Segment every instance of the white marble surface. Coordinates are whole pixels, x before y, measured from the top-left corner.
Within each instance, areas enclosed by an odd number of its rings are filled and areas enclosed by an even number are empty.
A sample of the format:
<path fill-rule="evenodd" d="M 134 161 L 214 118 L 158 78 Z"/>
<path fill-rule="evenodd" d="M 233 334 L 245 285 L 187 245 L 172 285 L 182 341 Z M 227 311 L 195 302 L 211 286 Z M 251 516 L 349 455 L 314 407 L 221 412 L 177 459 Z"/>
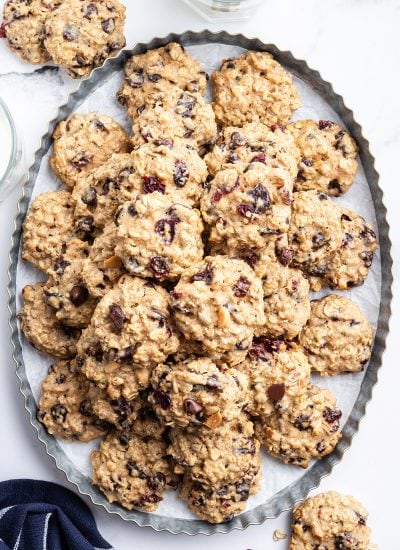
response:
<path fill-rule="evenodd" d="M 284 49 L 290 49 L 297 57 L 306 59 L 311 67 L 318 69 L 345 98 L 347 104 L 353 109 L 371 144 L 385 197 L 392 234 L 395 283 L 391 332 L 382 370 L 365 418 L 351 448 L 331 475 L 321 483 L 321 490 L 333 489 L 354 494 L 368 507 L 374 538 L 381 550 L 399 550 L 400 544 L 396 529 L 400 488 L 398 457 L 400 446 L 398 440 L 399 427 L 398 397 L 400 382 L 398 359 L 400 352 L 400 340 L 397 335 L 400 328 L 399 274 L 400 236 L 398 161 L 400 150 L 400 121 L 397 107 L 400 78 L 399 0 L 266 0 L 254 19 L 244 23 L 224 24 L 226 30 L 259 37 Z M 0 245 L 4 258 L 0 266 L 0 438 L 2 450 L 0 454 L 0 479 L 27 477 L 50 480 L 69 486 L 64 476 L 45 453 L 27 419 L 14 373 L 9 337 L 6 284 L 7 280 L 7 255 L 19 191 L 15 190 L 0 206 L 0 218 L 3 229 L 0 233 Z M 0 41 L 0 95 L 7 103 L 24 134 L 26 159 L 29 165 L 40 138 L 57 109 L 77 83 L 55 71 L 34 72 L 35 68 L 20 61 L 6 49 L 4 42 Z M 109 515 L 101 509 L 91 506 L 103 535 L 118 550 L 136 549 L 141 550 L 181 550 L 220 549 L 222 544 L 228 544 L 231 550 L 287 549 L 287 542 L 272 542 L 272 534 L 275 528 L 288 529 L 288 514 L 241 532 L 215 536 L 211 538 L 176 536 L 140 528 Z M 223 26 L 207 24 L 179 0 L 127 0 L 127 44 L 132 45 L 137 41 L 147 41 L 154 37 L 188 29 L 199 30 L 207 27 L 219 31 Z"/>

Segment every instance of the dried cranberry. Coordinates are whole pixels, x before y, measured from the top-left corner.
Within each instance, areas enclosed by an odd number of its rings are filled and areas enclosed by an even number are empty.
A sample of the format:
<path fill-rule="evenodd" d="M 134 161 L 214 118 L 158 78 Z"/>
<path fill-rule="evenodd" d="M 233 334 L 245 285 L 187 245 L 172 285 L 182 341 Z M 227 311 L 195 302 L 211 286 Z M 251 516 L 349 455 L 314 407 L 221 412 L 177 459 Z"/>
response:
<path fill-rule="evenodd" d="M 139 502 L 139 506 L 142 506 L 146 504 L 147 503 L 158 503 L 164 499 L 160 496 L 154 493 L 153 494 L 147 495 L 142 495 L 140 498 Z"/>
<path fill-rule="evenodd" d="M 248 204 L 243 203 L 239 203 L 241 204 L 237 205 L 237 210 L 238 214 L 244 217 L 250 218 L 255 212 L 255 210 L 253 206 Z"/>
<path fill-rule="evenodd" d="M 313 166 L 313 162 L 310 159 L 306 158 L 302 158 L 301 161 L 301 163 L 308 167 L 312 167 Z"/>
<path fill-rule="evenodd" d="M 246 139 L 237 131 L 233 132 L 232 132 L 230 141 L 228 147 L 231 150 L 233 150 L 240 146 L 246 145 L 247 143 Z"/>
<path fill-rule="evenodd" d="M 106 130 L 106 126 L 101 122 L 99 118 L 97 118 L 97 117 L 93 119 L 93 124 L 95 128 L 101 131 L 105 131 Z"/>
<path fill-rule="evenodd" d="M 157 191 L 163 194 L 165 193 L 165 185 L 160 179 L 155 176 L 144 176 L 143 178 L 142 176 L 143 187 L 143 191 L 146 193 L 152 193 Z"/>
<path fill-rule="evenodd" d="M 85 14 L 84 17 L 88 19 L 90 19 L 92 15 L 97 14 L 98 11 L 96 5 L 94 4 L 88 4 L 85 10 Z"/>
<path fill-rule="evenodd" d="M 54 421 L 59 424 L 62 424 L 65 420 L 68 413 L 66 408 L 64 405 L 60 404 L 55 404 L 51 409 L 51 415 Z"/>
<path fill-rule="evenodd" d="M 163 257 L 159 256 L 155 256 L 153 257 L 152 257 L 147 267 L 148 269 L 152 271 L 153 275 L 157 278 L 167 276 L 170 271 L 170 269 L 168 263 Z"/>
<path fill-rule="evenodd" d="M 171 406 L 171 400 L 169 396 L 163 391 L 159 389 L 155 389 L 153 393 L 154 400 L 158 403 L 163 410 L 168 410 Z"/>
<path fill-rule="evenodd" d="M 313 235 L 312 240 L 313 245 L 311 246 L 315 249 L 316 249 L 320 248 L 326 244 L 326 242 L 325 237 L 323 233 L 319 231 Z"/>
<path fill-rule="evenodd" d="M 91 155 L 90 157 L 86 152 L 80 152 L 72 159 L 71 163 L 74 167 L 78 169 L 83 167 L 90 163 L 92 159 Z"/>
<path fill-rule="evenodd" d="M 166 146 L 171 149 L 172 149 L 173 145 L 173 141 L 168 139 L 157 139 L 153 141 L 156 146 Z"/>
<path fill-rule="evenodd" d="M 267 358 L 267 354 L 278 352 L 283 344 L 281 340 L 273 339 L 267 336 L 263 335 L 262 336 L 254 337 L 252 344 L 249 351 L 250 356 L 257 358 Z"/>
<path fill-rule="evenodd" d="M 62 372 L 56 379 L 56 383 L 59 384 L 63 384 L 65 382 L 66 378 L 66 377 Z"/>
<path fill-rule="evenodd" d="M 335 545 L 335 550 L 351 550 L 355 549 L 359 547 L 359 541 L 350 533 L 347 533 L 347 532 L 336 536 L 334 541 Z"/>
<path fill-rule="evenodd" d="M 139 70 L 131 74 L 126 80 L 129 86 L 133 88 L 139 88 L 143 86 L 144 84 L 144 73 L 143 69 L 139 69 Z"/>
<path fill-rule="evenodd" d="M 294 425 L 298 430 L 303 431 L 307 430 L 311 428 L 311 420 L 310 416 L 302 414 L 298 415 L 300 416 L 297 416 L 294 422 Z"/>
<path fill-rule="evenodd" d="M 331 424 L 335 423 L 339 421 L 342 415 L 342 414 L 341 410 L 337 409 L 332 409 L 328 407 L 326 407 L 323 412 L 323 416 L 326 421 Z"/>
<path fill-rule="evenodd" d="M 75 57 L 75 62 L 76 62 L 78 66 L 83 67 L 89 65 L 88 59 L 83 56 L 84 55 L 77 54 Z"/>
<path fill-rule="evenodd" d="M 115 29 L 115 22 L 114 18 L 109 18 L 109 19 L 102 21 L 101 25 L 104 32 L 108 34 L 111 34 Z"/>
<path fill-rule="evenodd" d="M 248 249 L 246 250 L 240 250 L 237 255 L 238 257 L 239 258 L 246 262 L 250 267 L 254 268 L 254 267 L 260 259 L 258 251 L 256 251 L 252 249 Z"/>
<path fill-rule="evenodd" d="M 109 318 L 113 324 L 114 326 L 119 332 L 122 331 L 124 324 L 127 320 L 127 319 L 122 309 L 119 305 L 114 303 L 114 304 L 110 305 L 109 310 Z"/>
<path fill-rule="evenodd" d="M 0 26 L 0 38 L 6 38 L 7 36 L 6 31 L 7 23 L 3 22 Z"/>
<path fill-rule="evenodd" d="M 178 222 L 174 219 L 161 219 L 156 222 L 155 227 L 155 232 L 159 234 L 162 238 L 165 244 L 169 245 L 173 242 L 175 235 L 175 227 Z"/>
<path fill-rule="evenodd" d="M 240 496 L 240 500 L 245 502 L 248 498 L 250 493 L 250 484 L 245 482 L 241 482 L 236 484 L 236 493 Z"/>
<path fill-rule="evenodd" d="M 370 228 L 368 226 L 364 226 L 363 230 L 360 232 L 359 236 L 364 240 L 370 241 L 376 239 L 376 235 L 374 231 Z"/>
<path fill-rule="evenodd" d="M 85 286 L 81 285 L 77 285 L 73 286 L 70 292 L 70 300 L 74 306 L 79 306 L 86 302 L 89 298 L 89 294 L 88 290 Z"/>
<path fill-rule="evenodd" d="M 148 80 L 152 82 L 157 82 L 161 79 L 161 75 L 159 74 L 148 74 Z"/>
<path fill-rule="evenodd" d="M 282 399 L 284 397 L 285 393 L 285 384 L 283 383 L 275 383 L 277 384 L 273 384 L 268 387 L 267 392 L 269 398 L 274 401 L 278 401 Z"/>
<path fill-rule="evenodd" d="M 203 411 L 203 407 L 193 399 L 185 399 L 184 403 L 184 407 L 186 414 L 193 416 Z"/>
<path fill-rule="evenodd" d="M 181 188 L 185 186 L 189 177 L 189 172 L 186 165 L 183 161 L 179 160 L 175 160 L 175 166 L 173 176 L 174 182 L 177 187 Z"/>
<path fill-rule="evenodd" d="M 121 395 L 118 399 L 114 400 L 111 401 L 111 405 L 114 411 L 118 414 L 123 417 L 126 417 L 132 414 L 133 410 L 133 407 L 131 402 L 127 400 L 122 396 Z"/>
<path fill-rule="evenodd" d="M 155 472 L 151 477 L 147 479 L 147 484 L 149 488 L 155 491 L 161 489 L 165 486 L 166 482 L 166 478 L 164 474 L 160 472 Z"/>
<path fill-rule="evenodd" d="M 289 265 L 292 261 L 294 256 L 294 251 L 292 248 L 288 247 L 281 247 L 283 248 L 276 247 L 275 250 L 276 255 L 280 263 L 285 266 Z"/>
<path fill-rule="evenodd" d="M 71 265 L 71 263 L 63 258 L 61 255 L 56 261 L 54 265 L 54 271 L 58 274 L 62 275 L 67 267 Z"/>
<path fill-rule="evenodd" d="M 77 230 L 82 231 L 85 233 L 90 233 L 93 231 L 94 227 L 94 218 L 91 216 L 86 216 L 77 220 L 75 226 Z"/>
<path fill-rule="evenodd" d="M 332 127 L 334 123 L 332 121 L 326 120 L 320 120 L 319 123 L 319 129 L 322 130 L 327 129 Z"/>
<path fill-rule="evenodd" d="M 370 268 L 372 264 L 373 260 L 373 253 L 370 251 L 365 251 L 359 254 L 359 255 L 365 266 L 365 267 Z"/>
<path fill-rule="evenodd" d="M 63 38 L 68 41 L 73 41 L 77 39 L 79 35 L 79 31 L 78 28 L 72 25 L 67 25 L 64 27 L 63 34 Z"/>
<path fill-rule="evenodd" d="M 252 163 L 254 162 L 258 162 L 266 164 L 266 156 L 264 152 L 261 152 L 255 156 L 251 161 Z"/>
<path fill-rule="evenodd" d="M 251 284 L 248 279 L 242 276 L 241 275 L 233 287 L 233 291 L 235 296 L 238 297 L 243 297 L 247 294 Z"/>
<path fill-rule="evenodd" d="M 198 272 L 191 277 L 191 281 L 192 283 L 196 281 L 204 281 L 206 285 L 211 285 L 213 280 L 214 275 L 214 271 L 212 266 L 210 262 L 207 262 L 203 270 Z"/>
<path fill-rule="evenodd" d="M 183 117 L 187 118 L 193 116 L 193 110 L 197 102 L 196 97 L 186 92 L 183 92 L 180 97 L 177 103 L 177 108 L 176 106 L 175 112 Z"/>

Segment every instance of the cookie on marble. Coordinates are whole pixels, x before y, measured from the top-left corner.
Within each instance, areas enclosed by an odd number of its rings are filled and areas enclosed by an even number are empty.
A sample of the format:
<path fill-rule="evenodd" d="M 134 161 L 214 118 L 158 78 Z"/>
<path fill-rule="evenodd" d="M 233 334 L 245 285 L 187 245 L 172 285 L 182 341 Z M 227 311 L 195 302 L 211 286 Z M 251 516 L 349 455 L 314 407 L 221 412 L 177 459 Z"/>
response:
<path fill-rule="evenodd" d="M 164 441 L 147 437 L 143 438 L 137 435 L 125 432 L 108 435 L 106 439 L 101 442 L 99 450 L 93 452 L 91 456 L 93 471 L 93 482 L 104 494 L 109 502 L 115 502 L 130 510 L 134 508 L 148 512 L 154 512 L 162 500 L 165 489 L 169 487 L 175 488 L 176 484 L 169 462 L 166 456 L 167 445 Z"/>
<path fill-rule="evenodd" d="M 248 377 L 249 385 L 249 402 L 245 409 L 254 417 L 266 417 L 277 411 L 282 412 L 290 407 L 293 399 L 305 392 L 310 379 L 310 365 L 302 347 L 295 343 L 272 338 L 268 335 L 264 335 L 254 338 L 246 360 L 237 367 Z"/>
<path fill-rule="evenodd" d="M 200 263 L 193 266 L 184 271 L 177 285 L 170 294 L 175 320 L 186 340 L 193 340 L 199 343 L 208 351 L 222 353 L 237 350 L 246 350 L 251 342 L 254 333 L 254 329 L 263 325 L 265 321 L 263 310 L 263 298 L 261 282 L 255 275 L 251 268 L 243 261 L 229 258 L 225 256 L 208 256 Z"/>
<path fill-rule="evenodd" d="M 108 432 L 112 426 L 108 422 L 102 421 L 94 415 L 87 398 L 90 384 L 82 373 L 76 361 L 61 361 L 50 367 L 49 372 L 42 384 L 37 416 L 40 421 L 46 426 L 47 431 L 51 434 L 66 440 L 75 440 L 86 442 L 99 437 Z"/>
<path fill-rule="evenodd" d="M 207 84 L 208 76 L 198 61 L 186 52 L 183 46 L 174 42 L 172 42 L 163 47 L 148 51 L 143 54 L 134 55 L 127 59 L 124 67 L 125 77 L 117 95 L 118 101 L 132 112 L 143 105 L 148 94 L 155 91 L 166 82 L 177 86 L 184 91 L 204 93 Z"/>
<path fill-rule="evenodd" d="M 353 550 L 369 550 L 371 546 L 370 535 L 370 528 L 366 525 L 368 513 L 364 506 L 351 496 L 345 496 L 334 491 L 330 491 L 309 498 L 298 505 L 293 512 L 293 520 L 290 550 L 306 550 L 310 548 L 319 548 Z"/>
<path fill-rule="evenodd" d="M 219 171 L 241 165 L 246 166 L 253 162 L 259 162 L 271 168 L 284 169 L 293 181 L 297 174 L 297 168 L 300 158 L 299 151 L 290 132 L 281 124 L 272 129 L 259 122 L 249 122 L 240 127 L 227 127 L 222 129 L 212 150 L 205 157 L 210 174 L 215 176 Z"/>
<path fill-rule="evenodd" d="M 68 0 L 48 16 L 45 23 L 46 36 L 44 43 L 46 49 L 55 63 L 65 68 L 71 77 L 76 78 L 89 75 L 93 69 L 103 64 L 106 59 L 115 54 L 125 46 L 126 41 L 124 36 L 125 8 L 118 0 Z"/>
<path fill-rule="evenodd" d="M 3 12 L 3 19 L 0 36 L 6 38 L 8 47 L 24 60 L 34 64 L 41 64 L 50 60 L 50 56 L 44 45 L 44 41 L 46 36 L 45 29 L 45 22 L 51 11 L 56 9 L 61 4 L 62 0 L 58 0 L 46 2 L 39 0 L 31 0 L 27 1 L 15 0 L 9 0 L 5 2 Z"/>
<path fill-rule="evenodd" d="M 244 170 L 239 167 L 227 169 L 219 172 L 206 188 L 201 201 L 201 211 L 204 219 L 211 227 L 209 241 L 212 246 L 218 246 L 223 242 L 228 248 L 243 247 L 264 248 L 271 235 L 287 232 L 290 220 L 291 206 L 291 192 L 292 182 L 286 171 L 271 168 L 261 163 L 252 163 Z"/>
<path fill-rule="evenodd" d="M 46 287 L 44 292 L 47 304 L 55 310 L 56 317 L 62 324 L 73 327 L 82 328 L 86 327 L 89 323 L 94 310 L 98 301 L 97 296 L 92 295 L 83 276 L 84 265 L 87 261 L 90 247 L 86 242 L 79 240 L 73 240 L 68 243 L 65 251 L 48 270 L 51 281 Z M 97 270 L 93 265 L 93 278 L 97 281 L 99 277 Z M 88 269 L 85 270 L 88 278 Z"/>
<path fill-rule="evenodd" d="M 293 134 L 297 146 L 300 151 L 300 158 L 295 186 L 296 191 L 317 190 L 333 196 L 339 196 L 348 191 L 353 183 L 358 170 L 358 164 L 356 159 L 358 150 L 356 143 L 344 129 L 334 122 L 323 120 L 318 122 L 311 120 L 301 120 L 288 125 L 287 130 Z"/>
<path fill-rule="evenodd" d="M 215 98 L 213 106 L 218 122 L 224 126 L 241 126 L 246 123 L 259 121 L 269 126 L 287 122 L 295 111 L 301 104 L 296 88 L 293 83 L 291 75 L 267 52 L 249 51 L 234 59 L 226 59 L 219 70 L 211 75 L 215 88 Z"/>
<path fill-rule="evenodd" d="M 257 478 L 261 467 L 261 459 L 259 453 L 259 443 L 254 434 L 253 425 L 242 412 L 234 421 L 220 423 L 213 431 L 206 426 L 194 426 L 186 428 L 173 428 L 170 433 L 171 444 L 168 449 L 175 463 L 175 474 L 187 473 L 192 480 L 217 490 L 228 484 L 240 482 L 247 475 L 251 479 Z"/>
<path fill-rule="evenodd" d="M 189 145 L 208 146 L 214 143 L 217 131 L 214 113 L 210 104 L 206 103 L 202 95 L 198 93 L 185 91 L 175 85 L 163 82 L 157 91 L 152 92 L 145 96 L 143 105 L 137 110 L 128 110 L 128 114 L 134 122 L 132 127 L 133 133 L 132 141 L 137 146 L 151 141 L 169 139 L 176 137 L 186 139 Z"/>
<path fill-rule="evenodd" d="M 315 458 L 319 459 L 333 451 L 341 436 L 338 423 L 343 413 L 336 406 L 336 399 L 328 389 L 318 387 L 310 383 L 305 391 L 293 400 L 291 406 L 281 412 L 276 412 L 268 417 L 257 420 L 255 424 L 256 435 L 265 447 L 268 453 L 286 463 L 307 468 L 311 460 Z"/>
<path fill-rule="evenodd" d="M 75 113 L 65 120 L 60 122 L 53 133 L 54 144 L 50 159 L 50 164 L 57 177 L 69 187 L 73 188 L 79 179 L 86 176 L 104 163 L 115 153 L 127 153 L 132 149 L 130 138 L 123 128 L 109 116 L 94 112 L 87 114 Z"/>
<path fill-rule="evenodd" d="M 286 274 L 281 279 L 278 290 L 269 295 L 270 284 L 268 278 L 263 286 L 266 286 L 268 294 L 264 293 L 264 312 L 266 321 L 263 327 L 258 328 L 255 332 L 258 334 L 265 332 L 274 337 L 282 337 L 291 340 L 295 338 L 301 331 L 306 324 L 310 316 L 310 303 L 309 294 L 310 284 L 299 269 L 286 268 Z"/>
<path fill-rule="evenodd" d="M 20 323 L 20 328 L 29 342 L 39 351 L 46 353 L 52 357 L 59 359 L 73 358 L 76 354 L 76 347 L 80 334 L 80 330 L 62 324 L 57 318 L 54 311 L 46 302 L 45 293 L 46 283 L 35 283 L 37 284 L 25 286 L 22 292 L 22 296 L 24 305 L 18 316 Z"/>
<path fill-rule="evenodd" d="M 374 253 L 378 247 L 377 237 L 371 225 L 366 222 L 363 217 L 348 209 L 343 208 L 341 218 L 341 245 L 329 259 L 325 267 L 325 272 L 321 274 L 322 278 L 321 284 L 327 284 L 333 289 L 338 289 L 345 290 L 363 284 L 368 275 L 373 262 Z"/>
<path fill-rule="evenodd" d="M 293 194 L 292 213 L 288 235 L 289 244 L 293 251 L 293 265 L 299 267 L 310 276 L 322 277 L 326 271 L 326 265 L 330 257 L 342 246 L 342 223 L 341 218 L 343 210 L 341 206 L 334 202 L 324 193 L 316 191 L 300 191 Z"/>
<path fill-rule="evenodd" d="M 206 425 L 213 429 L 219 424 L 236 418 L 244 407 L 248 400 L 247 378 L 235 369 L 220 371 L 210 359 L 205 358 L 190 359 L 175 364 L 171 363 L 158 365 L 152 372 L 151 383 L 153 390 L 149 395 L 149 400 L 155 411 L 165 424 L 173 426 Z"/>
<path fill-rule="evenodd" d="M 123 361 L 127 363 L 138 364 L 144 367 L 150 367 L 166 360 L 167 356 L 177 351 L 179 343 L 169 310 L 169 299 L 167 291 L 161 287 L 138 277 L 123 275 L 115 286 L 107 292 L 97 305 L 88 328 L 88 332 L 95 344 L 99 344 L 103 354 L 107 360 Z"/>
<path fill-rule="evenodd" d="M 143 194 L 138 196 L 135 201 L 124 203 L 116 213 L 115 218 L 117 228 L 115 254 L 122 259 L 125 268 L 130 274 L 160 280 L 177 280 L 182 273 L 186 269 L 202 260 L 204 251 L 202 238 L 203 224 L 199 211 L 186 204 L 178 202 L 176 197 L 164 195 L 158 192 Z"/>
<path fill-rule="evenodd" d="M 35 198 L 27 214 L 23 224 L 22 249 L 22 258 L 28 261 L 42 271 L 46 271 L 57 259 L 61 255 L 63 247 L 73 234 L 75 222 L 74 219 L 74 204 L 70 191 L 62 190 L 64 191 L 51 191 L 43 193 Z"/>
<path fill-rule="evenodd" d="M 373 335 L 373 330 L 368 320 L 363 314 L 359 306 L 343 296 L 332 294 L 318 300 L 314 300 L 311 304 L 311 317 L 299 337 L 300 342 L 307 352 L 308 357 L 312 370 L 324 376 L 336 375 L 343 373 L 361 371 L 370 358 Z"/>
<path fill-rule="evenodd" d="M 241 480 L 235 483 L 228 483 L 219 488 L 214 488 L 208 485 L 205 485 L 191 479 L 189 474 L 185 474 L 183 480 L 179 497 L 186 501 L 189 509 L 201 519 L 214 524 L 223 523 L 232 520 L 234 516 L 239 514 L 246 509 L 248 498 L 259 490 L 261 474 L 261 468 L 256 476 L 245 474 Z"/>

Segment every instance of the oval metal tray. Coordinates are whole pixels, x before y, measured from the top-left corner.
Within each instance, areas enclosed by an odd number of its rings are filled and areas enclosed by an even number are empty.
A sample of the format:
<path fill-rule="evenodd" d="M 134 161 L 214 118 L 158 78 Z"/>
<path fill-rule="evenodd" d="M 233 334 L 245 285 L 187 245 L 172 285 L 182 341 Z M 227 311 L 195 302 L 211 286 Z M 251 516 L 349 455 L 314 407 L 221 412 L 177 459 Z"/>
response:
<path fill-rule="evenodd" d="M 342 97 L 335 93 L 330 83 L 323 80 L 318 72 L 309 68 L 305 61 L 295 59 L 290 52 L 280 51 L 276 46 L 239 35 L 232 35 L 225 32 L 213 33 L 209 31 L 195 32 L 188 31 L 183 34 L 171 34 L 163 38 L 156 38 L 147 44 L 139 43 L 131 50 L 124 50 L 115 58 L 109 60 L 100 68 L 95 70 L 89 78 L 82 81 L 78 90 L 70 96 L 67 103 L 59 109 L 57 117 L 50 123 L 48 131 L 43 137 L 19 202 L 10 254 L 9 279 L 9 307 L 16 372 L 20 380 L 20 389 L 25 398 L 25 406 L 30 416 L 31 423 L 37 430 L 39 440 L 44 443 L 48 454 L 53 457 L 58 467 L 77 488 L 81 494 L 88 495 L 94 503 L 103 506 L 107 511 L 120 515 L 123 519 L 133 521 L 140 526 L 150 526 L 156 530 L 166 530 L 172 533 L 201 534 L 225 533 L 235 529 L 243 529 L 252 524 L 260 524 L 268 518 L 274 518 L 284 511 L 290 509 L 298 501 L 306 497 L 310 490 L 318 486 L 322 478 L 330 473 L 333 467 L 343 456 L 357 430 L 377 379 L 378 370 L 381 366 L 390 315 L 391 291 L 392 281 L 389 230 L 381 190 L 378 184 L 378 174 L 374 167 L 374 159 L 369 150 L 369 143 L 363 135 L 361 127 L 354 119 L 352 111 L 346 107 Z M 213 526 L 201 520 L 178 519 L 136 511 L 128 511 L 115 504 L 110 504 L 92 484 L 88 477 L 77 471 L 70 459 L 64 454 L 57 440 L 48 434 L 44 427 L 36 418 L 36 404 L 27 377 L 22 354 L 22 342 L 18 331 L 17 318 L 16 276 L 22 226 L 43 156 L 47 153 L 52 143 L 51 135 L 57 123 L 75 110 L 89 94 L 115 73 L 122 70 L 124 61 L 128 56 L 164 45 L 171 41 L 176 41 L 188 46 L 203 44 L 221 44 L 234 45 L 247 49 L 271 52 L 276 59 L 309 84 L 336 112 L 343 121 L 357 142 L 360 152 L 360 158 L 372 194 L 379 232 L 382 275 L 380 310 L 372 357 L 362 382 L 359 396 L 343 429 L 343 436 L 334 452 L 309 468 L 301 478 L 277 493 L 265 503 L 239 515 L 228 523 Z"/>

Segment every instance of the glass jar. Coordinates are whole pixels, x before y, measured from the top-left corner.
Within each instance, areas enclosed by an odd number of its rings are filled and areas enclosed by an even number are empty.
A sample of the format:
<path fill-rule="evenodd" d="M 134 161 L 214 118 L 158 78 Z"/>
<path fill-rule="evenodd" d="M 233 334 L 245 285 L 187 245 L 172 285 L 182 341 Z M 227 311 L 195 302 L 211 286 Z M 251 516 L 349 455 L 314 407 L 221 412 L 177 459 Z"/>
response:
<path fill-rule="evenodd" d="M 0 201 L 4 200 L 12 189 L 21 183 L 25 175 L 25 166 L 23 154 L 23 149 L 21 137 L 17 131 L 14 121 L 9 110 L 0 96 Z"/>
<path fill-rule="evenodd" d="M 243 21 L 249 19 L 254 15 L 256 8 L 262 4 L 265 0 L 184 0 L 185 2 L 201 15 L 209 22 L 222 22 Z"/>

